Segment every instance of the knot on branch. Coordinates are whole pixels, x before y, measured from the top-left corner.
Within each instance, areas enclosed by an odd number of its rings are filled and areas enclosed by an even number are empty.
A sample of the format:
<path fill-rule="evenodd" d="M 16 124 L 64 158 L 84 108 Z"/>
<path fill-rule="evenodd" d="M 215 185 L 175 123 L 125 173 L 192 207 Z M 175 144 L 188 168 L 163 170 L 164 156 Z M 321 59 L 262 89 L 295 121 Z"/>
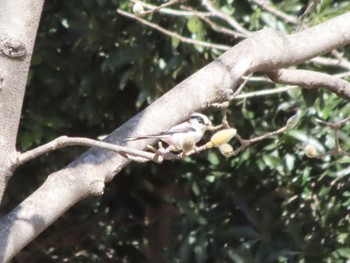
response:
<path fill-rule="evenodd" d="M 90 195 L 97 196 L 103 195 L 104 191 L 105 183 L 101 180 L 95 180 L 89 183 L 89 191 Z"/>
<path fill-rule="evenodd" d="M 27 52 L 25 44 L 21 41 L 15 38 L 8 36 L 6 33 L 0 32 L 0 54 L 12 59 L 19 59 L 23 58 L 26 54 Z"/>

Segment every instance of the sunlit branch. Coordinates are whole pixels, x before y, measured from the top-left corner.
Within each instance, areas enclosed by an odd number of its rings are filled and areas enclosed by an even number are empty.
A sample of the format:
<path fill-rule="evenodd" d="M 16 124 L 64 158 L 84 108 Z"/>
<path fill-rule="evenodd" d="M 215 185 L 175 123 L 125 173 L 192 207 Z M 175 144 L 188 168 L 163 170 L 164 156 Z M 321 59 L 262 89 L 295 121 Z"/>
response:
<path fill-rule="evenodd" d="M 294 86 L 288 86 L 284 87 L 270 89 L 262 90 L 251 92 L 249 92 L 237 95 L 234 99 L 236 100 L 249 98 L 263 96 L 271 95 L 276 94 L 282 93 L 300 87 Z"/>
<path fill-rule="evenodd" d="M 316 57 L 314 58 L 309 61 L 320 65 L 327 66 L 336 67 L 340 67 L 345 69 L 350 70 L 350 64 L 348 61 L 344 59 L 345 60 L 334 59 L 326 57 Z"/>
<path fill-rule="evenodd" d="M 320 88 L 325 88 L 343 98 L 350 100 L 350 84 L 349 82 L 334 76 L 323 73 L 305 70 L 281 69 L 267 75 L 274 81 L 278 83 L 292 85 L 297 85 L 307 89 Z"/>

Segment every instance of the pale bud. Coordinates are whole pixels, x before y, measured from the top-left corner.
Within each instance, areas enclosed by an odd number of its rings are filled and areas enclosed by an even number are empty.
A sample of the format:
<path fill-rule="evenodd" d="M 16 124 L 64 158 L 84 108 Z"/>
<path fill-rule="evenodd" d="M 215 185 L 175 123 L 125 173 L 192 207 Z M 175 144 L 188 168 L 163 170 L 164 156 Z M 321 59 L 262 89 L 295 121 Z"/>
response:
<path fill-rule="evenodd" d="M 141 16 L 143 14 L 144 10 L 143 6 L 139 3 L 135 3 L 133 7 L 133 13 L 137 16 Z"/>
<path fill-rule="evenodd" d="M 306 156 L 310 158 L 314 158 L 318 156 L 318 154 L 317 150 L 313 145 L 309 144 L 308 144 L 303 148 L 305 149 L 303 149 Z"/>
<path fill-rule="evenodd" d="M 225 129 L 217 131 L 211 138 L 210 141 L 212 147 L 218 147 L 221 145 L 225 144 L 229 141 L 237 134 L 237 130 L 233 128 L 228 128 L 230 129 Z"/>
<path fill-rule="evenodd" d="M 233 148 L 230 144 L 224 143 L 226 144 L 223 144 L 218 147 L 220 152 L 222 152 L 220 153 L 226 157 L 228 157 L 232 156 L 233 152 Z"/>

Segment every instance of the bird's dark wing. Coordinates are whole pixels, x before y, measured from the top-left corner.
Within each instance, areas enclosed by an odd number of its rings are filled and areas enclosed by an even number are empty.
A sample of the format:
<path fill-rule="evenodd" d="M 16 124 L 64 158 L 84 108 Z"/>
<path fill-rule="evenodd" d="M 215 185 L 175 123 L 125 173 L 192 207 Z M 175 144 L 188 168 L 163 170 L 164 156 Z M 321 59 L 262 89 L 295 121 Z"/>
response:
<path fill-rule="evenodd" d="M 144 139 L 148 139 L 155 138 L 162 139 L 162 137 L 166 137 L 173 134 L 177 133 L 188 132 L 192 132 L 197 131 L 187 123 L 182 123 L 173 127 L 168 130 L 158 134 L 142 135 L 143 136 L 129 137 L 128 136 L 127 141 L 139 140 Z"/>

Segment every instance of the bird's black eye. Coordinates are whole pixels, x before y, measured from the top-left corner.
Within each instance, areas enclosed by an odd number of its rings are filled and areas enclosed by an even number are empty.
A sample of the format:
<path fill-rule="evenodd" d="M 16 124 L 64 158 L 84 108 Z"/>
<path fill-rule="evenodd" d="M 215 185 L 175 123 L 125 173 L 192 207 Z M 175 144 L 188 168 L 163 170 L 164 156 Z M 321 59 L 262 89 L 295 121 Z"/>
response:
<path fill-rule="evenodd" d="M 204 124 L 204 120 L 201 118 L 197 118 L 197 119 L 200 124 Z"/>
<path fill-rule="evenodd" d="M 204 119 L 200 116 L 191 115 L 193 116 L 189 117 L 194 120 L 197 120 L 200 124 L 204 124 Z"/>

